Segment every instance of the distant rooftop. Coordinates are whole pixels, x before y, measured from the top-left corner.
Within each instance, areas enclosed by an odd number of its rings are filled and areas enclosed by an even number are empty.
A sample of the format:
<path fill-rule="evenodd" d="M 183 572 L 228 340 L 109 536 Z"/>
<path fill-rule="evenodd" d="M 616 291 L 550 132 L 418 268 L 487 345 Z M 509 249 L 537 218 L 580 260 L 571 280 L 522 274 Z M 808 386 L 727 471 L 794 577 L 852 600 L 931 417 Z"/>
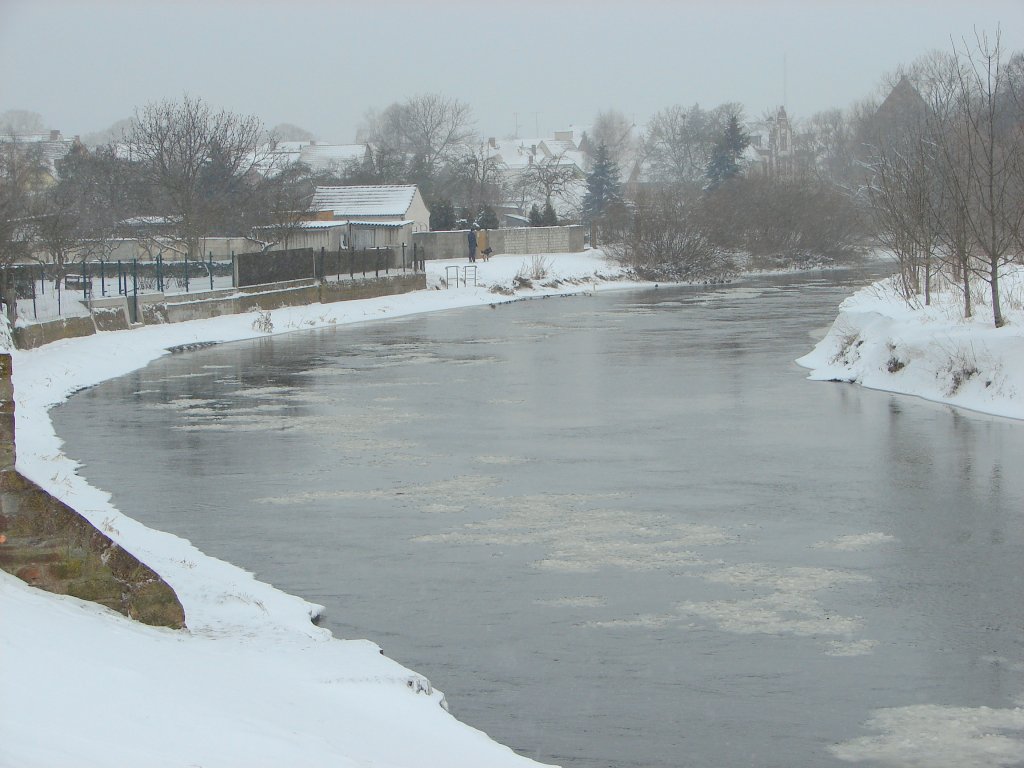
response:
<path fill-rule="evenodd" d="M 313 199 L 313 209 L 323 211 L 332 211 L 335 216 L 351 217 L 370 216 L 405 216 L 412 204 L 417 188 L 413 185 L 375 185 L 371 186 L 321 186 L 316 188 Z"/>

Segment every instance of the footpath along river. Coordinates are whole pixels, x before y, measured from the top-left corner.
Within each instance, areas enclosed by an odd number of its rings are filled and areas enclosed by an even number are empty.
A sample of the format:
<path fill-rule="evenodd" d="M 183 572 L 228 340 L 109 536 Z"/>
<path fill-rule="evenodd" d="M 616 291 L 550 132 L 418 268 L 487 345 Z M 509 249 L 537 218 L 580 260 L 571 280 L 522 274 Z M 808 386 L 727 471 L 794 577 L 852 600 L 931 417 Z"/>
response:
<path fill-rule="evenodd" d="M 846 765 L 842 757 L 896 764 L 873 738 L 948 740 L 950 750 L 972 749 L 971 717 L 1019 748 L 1022 733 L 1005 724 L 990 729 L 983 718 L 1020 704 L 1024 690 L 1024 425 L 847 385 L 810 382 L 792 361 L 809 350 L 843 298 L 879 275 L 876 269 L 746 279 L 724 287 L 665 287 L 461 310 L 280 336 L 165 357 L 143 370 L 81 393 L 53 412 L 58 432 L 90 483 L 112 492 L 115 506 L 148 525 L 188 538 L 205 552 L 240 565 L 282 589 L 327 606 L 323 624 L 340 637 L 369 639 L 445 691 L 453 714 L 531 758 L 572 768 L 814 767 Z M 884 707 L 895 716 L 868 723 Z"/>

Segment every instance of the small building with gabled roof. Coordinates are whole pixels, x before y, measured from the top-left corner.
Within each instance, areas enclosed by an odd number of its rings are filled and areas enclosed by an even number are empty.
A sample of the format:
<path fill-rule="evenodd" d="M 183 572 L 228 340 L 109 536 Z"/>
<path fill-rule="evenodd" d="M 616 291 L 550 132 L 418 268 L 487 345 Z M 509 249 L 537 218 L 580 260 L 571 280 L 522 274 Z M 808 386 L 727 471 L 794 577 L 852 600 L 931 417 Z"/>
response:
<path fill-rule="evenodd" d="M 317 186 L 313 198 L 312 207 L 317 221 L 335 221 L 348 223 L 348 243 L 355 248 L 376 247 L 396 247 L 404 243 L 411 245 L 413 232 L 429 232 L 429 211 L 416 185 L 365 185 L 361 186 Z"/>

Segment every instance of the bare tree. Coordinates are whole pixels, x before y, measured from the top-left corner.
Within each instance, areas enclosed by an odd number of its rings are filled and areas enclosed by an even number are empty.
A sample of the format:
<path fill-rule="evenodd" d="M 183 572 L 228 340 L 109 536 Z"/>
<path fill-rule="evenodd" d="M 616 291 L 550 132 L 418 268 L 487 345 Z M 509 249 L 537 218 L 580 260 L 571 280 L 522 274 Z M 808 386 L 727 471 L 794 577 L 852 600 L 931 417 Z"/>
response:
<path fill-rule="evenodd" d="M 0 141 L 0 299 L 4 304 L 11 324 L 15 321 L 17 314 L 16 298 L 13 276 L 13 266 L 29 257 L 31 253 L 30 229 L 35 190 L 40 186 L 46 168 L 38 147 L 20 147 L 12 134 L 7 141 Z"/>
<path fill-rule="evenodd" d="M 730 257 L 712 238 L 695 206 L 675 192 L 665 189 L 652 191 L 642 190 L 638 194 L 630 211 L 618 204 L 607 211 L 602 221 L 603 247 L 646 278 L 676 280 L 685 282 L 722 279 L 733 270 Z"/>
<path fill-rule="evenodd" d="M 403 103 L 391 105 L 379 114 L 367 115 L 370 121 L 369 138 L 372 143 L 389 151 L 401 151 L 413 156 L 418 170 L 428 178 L 432 178 L 444 160 L 449 158 L 455 148 L 471 139 L 473 122 L 471 109 L 468 105 L 440 94 L 425 94 L 412 97 Z"/>
<path fill-rule="evenodd" d="M 112 146 L 90 151 L 77 141 L 69 153 L 57 163 L 60 178 L 37 196 L 37 205 L 32 228 L 36 257 L 55 266 L 55 280 L 60 281 L 75 264 L 106 256 L 111 252 L 115 244 L 114 238 L 122 219 L 133 213 L 133 196 L 138 193 L 134 183 L 134 168 L 118 156 Z"/>
<path fill-rule="evenodd" d="M 723 104 L 713 110 L 703 110 L 696 104 L 691 107 L 673 106 L 658 113 L 649 121 L 644 134 L 644 159 L 650 179 L 654 181 L 688 187 L 699 187 L 703 185 L 706 170 L 711 159 L 716 140 L 723 132 L 730 115 L 742 113 L 742 106 L 735 104 Z"/>
<path fill-rule="evenodd" d="M 20 135 L 43 132 L 45 128 L 42 116 L 36 112 L 25 110 L 8 110 L 0 114 L 0 133 L 8 135 Z"/>
<path fill-rule="evenodd" d="M 1021 251 L 1021 227 L 1024 220 L 1024 136 L 1019 81 L 1013 65 L 1003 61 L 998 32 L 993 41 L 982 33 L 948 53 L 930 53 L 898 72 L 899 80 L 879 109 L 871 137 L 873 151 L 871 195 L 878 234 L 899 256 L 907 298 L 913 300 L 923 287 L 925 302 L 929 301 L 933 264 L 962 289 L 964 316 L 972 316 L 972 277 L 976 276 L 988 283 L 995 326 L 1003 325 L 1000 290 L 1000 271 Z"/>
<path fill-rule="evenodd" d="M 941 191 L 935 175 L 931 144 L 924 132 L 904 137 L 903 141 L 882 147 L 873 166 L 874 174 L 869 190 L 877 236 L 896 257 L 900 268 L 901 286 L 904 297 L 909 299 L 924 291 L 925 305 L 930 304 L 934 258 L 939 236 L 936 215 L 942 206 Z"/>
<path fill-rule="evenodd" d="M 136 163 L 146 184 L 147 200 L 151 212 L 173 216 L 175 233 L 189 259 L 200 257 L 200 240 L 214 230 L 229 225 L 238 200 L 244 197 L 262 159 L 261 141 L 262 125 L 256 117 L 238 115 L 226 111 L 214 112 L 201 100 L 185 96 L 181 102 L 166 101 L 149 105 L 137 114 L 125 139 L 131 160 Z"/>
<path fill-rule="evenodd" d="M 485 205 L 493 205 L 505 199 L 507 183 L 504 165 L 485 143 L 468 143 L 453 149 L 448 160 L 438 173 L 434 191 L 444 199 L 449 199 L 463 208 L 475 210 Z"/>
<path fill-rule="evenodd" d="M 303 229 L 303 222 L 309 218 L 315 186 L 307 166 L 300 163 L 292 163 L 265 176 L 259 180 L 253 193 L 249 214 L 251 218 L 248 237 L 260 245 L 263 252 L 277 245 L 287 248 L 289 239 Z"/>
<path fill-rule="evenodd" d="M 962 213 L 967 230 L 985 262 L 985 279 L 989 284 L 994 326 L 1001 327 L 1005 321 L 1002 314 L 1000 290 L 1000 271 L 1019 251 L 1019 235 L 1024 214 L 1024 191 L 1021 187 L 1020 169 L 1024 163 L 1024 137 L 1020 123 L 1007 117 L 1014 100 L 1007 91 L 1012 84 L 1003 58 L 998 30 L 993 39 L 982 33 L 976 33 L 973 45 L 964 42 L 961 48 L 954 49 L 955 63 L 956 110 L 941 135 L 940 147 L 947 164 L 961 170 L 947 175 L 948 189 Z"/>
<path fill-rule="evenodd" d="M 547 204 L 557 200 L 561 202 L 563 208 L 578 210 L 580 206 L 579 193 L 583 176 L 581 169 L 566 158 L 564 153 L 533 162 L 518 173 L 514 185 L 515 198 L 521 201 L 523 208 L 528 203 Z"/>
<path fill-rule="evenodd" d="M 633 135 L 634 121 L 617 109 L 608 109 L 598 113 L 592 127 L 590 138 L 594 146 L 604 145 L 612 158 L 621 168 L 626 169 L 631 165 L 636 153 L 638 141 L 638 137 Z"/>

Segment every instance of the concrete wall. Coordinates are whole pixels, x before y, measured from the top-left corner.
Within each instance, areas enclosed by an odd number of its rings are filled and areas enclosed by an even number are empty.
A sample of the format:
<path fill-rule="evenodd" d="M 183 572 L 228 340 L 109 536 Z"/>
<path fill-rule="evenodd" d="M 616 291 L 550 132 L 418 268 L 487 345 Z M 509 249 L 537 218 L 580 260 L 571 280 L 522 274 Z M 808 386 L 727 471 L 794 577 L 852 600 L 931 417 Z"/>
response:
<path fill-rule="evenodd" d="M 504 228 L 488 231 L 490 246 L 496 254 L 526 254 L 580 252 L 584 250 L 584 228 L 578 224 L 569 226 Z M 423 251 L 425 260 L 468 258 L 468 230 L 456 231 L 441 231 L 413 234 L 413 242 Z"/>
<path fill-rule="evenodd" d="M 64 318 L 44 323 L 37 323 L 12 329 L 12 337 L 17 348 L 22 349 L 31 349 L 60 339 L 82 337 L 94 334 L 96 330 L 96 326 L 91 316 Z"/>
<path fill-rule="evenodd" d="M 500 235 L 501 251 L 494 244 L 495 240 L 493 236 L 491 241 L 496 253 L 525 254 L 579 252 L 584 251 L 584 228 L 578 224 L 573 226 L 532 227 L 497 230 L 494 234 Z"/>
<path fill-rule="evenodd" d="M 116 241 L 113 245 L 112 252 L 104 258 L 107 262 L 113 262 L 120 260 L 127 262 L 137 259 L 141 261 L 151 261 L 161 252 L 166 261 L 174 261 L 183 258 L 180 244 L 173 244 L 169 241 L 162 244 L 146 238 L 125 238 Z M 259 245 L 250 239 L 242 237 L 211 237 L 200 240 L 200 247 L 203 258 L 208 258 L 211 251 L 215 260 L 231 259 L 231 255 L 259 250 Z M 45 254 L 38 254 L 42 261 L 46 261 Z"/>
<path fill-rule="evenodd" d="M 54 593 L 70 595 L 101 604 L 147 624 L 180 628 L 186 626 L 183 608 L 172 588 L 151 569 L 121 547 L 74 510 L 16 471 L 14 392 L 11 380 L 11 355 L 0 353 L 0 567 L 29 584 Z"/>

